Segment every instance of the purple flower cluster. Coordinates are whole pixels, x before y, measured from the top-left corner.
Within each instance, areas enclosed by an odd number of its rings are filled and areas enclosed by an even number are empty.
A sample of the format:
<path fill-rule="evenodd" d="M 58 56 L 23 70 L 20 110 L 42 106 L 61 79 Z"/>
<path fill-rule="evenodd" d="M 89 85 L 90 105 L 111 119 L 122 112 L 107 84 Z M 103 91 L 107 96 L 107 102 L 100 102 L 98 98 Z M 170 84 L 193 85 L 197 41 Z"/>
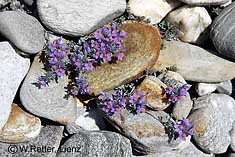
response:
<path fill-rule="evenodd" d="M 125 32 L 119 30 L 115 24 L 110 24 L 104 26 L 96 31 L 90 36 L 82 37 L 78 40 L 78 43 L 70 42 L 62 43 L 62 37 L 51 42 L 49 42 L 46 48 L 43 52 L 41 56 L 44 65 L 47 72 L 46 76 L 39 77 L 35 85 L 39 88 L 44 87 L 48 85 L 51 80 L 56 80 L 60 77 L 65 75 L 69 75 L 70 81 L 66 91 L 70 92 L 72 95 L 76 96 L 79 94 L 84 94 L 88 92 L 88 86 L 86 83 L 85 78 L 86 72 L 94 69 L 98 65 L 106 61 L 113 61 L 113 59 L 122 60 L 124 56 L 124 51 L 122 48 L 121 39 L 125 37 Z"/>
<path fill-rule="evenodd" d="M 129 96 L 125 95 L 123 95 L 119 92 L 117 92 L 111 96 L 106 95 L 108 94 L 103 93 L 102 92 L 98 98 L 98 103 L 101 107 L 102 111 L 106 112 L 107 114 L 107 115 L 111 116 L 115 114 L 116 113 L 121 113 L 123 109 L 126 109 L 131 112 L 136 114 L 139 113 L 145 112 L 145 104 L 143 101 L 145 95 L 144 94 L 142 91 L 137 91 L 137 92 Z"/>
<path fill-rule="evenodd" d="M 71 54 L 70 58 L 70 62 L 69 62 L 71 66 L 77 70 L 82 72 L 89 71 L 93 70 L 94 68 L 94 64 L 97 62 L 93 59 L 89 59 L 85 57 L 84 56 L 81 52 L 79 53 L 80 52 Z"/>
<path fill-rule="evenodd" d="M 186 137 L 190 135 L 191 137 L 193 134 L 193 129 L 194 125 L 186 119 L 184 117 L 183 120 L 179 121 L 181 122 L 175 123 L 174 127 L 176 134 L 177 132 L 178 138 L 179 138 L 184 141 L 186 140 Z"/>
<path fill-rule="evenodd" d="M 187 85 L 188 84 L 185 84 L 180 87 L 174 86 L 173 84 L 169 83 L 168 85 L 167 83 L 167 88 L 165 88 L 165 93 L 167 94 L 168 102 L 171 103 L 175 103 L 183 99 L 186 95 L 189 88 Z"/>
<path fill-rule="evenodd" d="M 49 65 L 51 68 L 51 69 L 55 74 L 58 77 L 64 76 L 65 74 L 66 68 L 65 70 L 67 58 L 67 54 L 66 52 L 71 48 L 67 45 L 64 45 L 62 42 L 62 37 L 60 37 L 60 38 L 53 41 L 48 44 L 49 53 L 48 55 Z"/>
<path fill-rule="evenodd" d="M 73 96 L 77 96 L 79 94 L 86 94 L 89 90 L 88 91 L 88 86 L 83 78 L 80 77 L 76 77 L 75 79 L 75 83 L 71 86 L 73 87 L 70 87 L 70 92 Z"/>
<path fill-rule="evenodd" d="M 106 25 L 99 29 L 94 32 L 94 39 L 90 41 L 90 47 L 91 47 L 88 51 L 92 52 L 93 54 L 92 56 L 93 58 L 102 62 L 111 61 L 113 57 L 116 57 L 118 61 L 123 59 L 125 50 L 122 49 L 121 39 L 125 37 L 126 35 L 127 34 L 123 31 L 118 30 L 117 26 L 114 24 L 108 24 L 110 25 Z"/>

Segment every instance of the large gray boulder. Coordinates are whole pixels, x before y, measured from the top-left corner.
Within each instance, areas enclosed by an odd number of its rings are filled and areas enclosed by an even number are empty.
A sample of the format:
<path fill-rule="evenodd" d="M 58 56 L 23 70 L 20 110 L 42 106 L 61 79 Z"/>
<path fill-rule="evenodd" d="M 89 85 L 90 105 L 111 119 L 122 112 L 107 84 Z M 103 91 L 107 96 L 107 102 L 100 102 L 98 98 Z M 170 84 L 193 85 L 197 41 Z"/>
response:
<path fill-rule="evenodd" d="M 44 29 L 38 20 L 32 16 L 29 15 L 23 12 L 17 11 L 3 11 L 5 12 L 0 12 L 0 34 L 1 34 L 6 38 L 12 42 L 15 46 L 24 52 L 28 54 L 35 54 L 42 50 L 45 43 L 44 33 Z"/>
<path fill-rule="evenodd" d="M 59 79 L 57 84 L 54 80 L 51 82 L 48 87 L 44 87 L 41 89 L 32 84 L 36 82 L 39 77 L 44 75 L 46 71 L 42 70 L 43 66 L 42 62 L 39 62 L 39 58 L 40 57 L 36 56 L 28 74 L 27 75 L 22 85 L 20 92 L 20 97 L 22 104 L 27 110 L 36 115 L 42 117 L 55 121 L 62 124 L 68 124 L 74 121 L 76 117 L 76 100 L 72 97 L 67 98 L 69 99 L 65 99 L 64 97 L 66 93 L 64 88 L 67 86 L 68 80 L 67 76 L 65 76 Z"/>
<path fill-rule="evenodd" d="M 0 76 L 0 101 L 1 99 L 0 106 L 0 129 L 3 129 L 2 128 L 7 121 L 8 118 L 10 114 L 12 102 L 15 97 L 16 93 L 21 82 L 27 73 L 29 69 L 30 65 L 30 60 L 22 57 L 16 53 L 14 49 L 12 47 L 8 42 L 0 42 L 0 59 L 1 63 L 0 70 L 1 75 Z"/>
<path fill-rule="evenodd" d="M 235 59 L 235 46 L 234 44 L 235 40 L 234 35 L 235 37 L 235 24 L 234 26 L 235 20 L 235 2 L 234 2 L 224 9 L 223 10 L 220 14 L 213 22 L 211 28 L 210 37 L 215 47 L 219 53 L 230 58 Z"/>
<path fill-rule="evenodd" d="M 113 132 L 103 131 L 95 131 L 91 132 L 87 131 L 82 131 L 78 133 L 69 138 L 60 148 L 61 152 L 58 152 L 58 157 L 109 157 L 107 156 L 114 157 L 131 157 L 132 153 L 130 141 L 126 138 L 118 134 Z M 66 152 L 62 151 L 68 148 L 77 148 L 73 150 L 75 151 L 70 152 Z"/>
<path fill-rule="evenodd" d="M 12 145 L 13 144 L 4 143 L 0 143 L 0 156 L 20 157 L 56 157 L 56 154 L 60 144 L 63 134 L 64 127 L 62 126 L 45 126 L 47 127 L 43 127 L 38 137 L 28 142 L 21 143 Z"/>
<path fill-rule="evenodd" d="M 40 19 L 44 24 L 47 28 L 57 33 L 66 35 L 73 36 L 85 35 L 90 33 L 119 16 L 125 11 L 126 7 L 126 0 L 98 0 L 100 1 L 94 0 L 81 0 L 77 1 L 73 0 L 37 0 L 37 7 Z"/>
<path fill-rule="evenodd" d="M 226 152 L 228 147 L 231 143 L 231 137 L 230 133 L 233 127 L 233 124 L 235 120 L 235 100 L 231 97 L 227 95 L 223 94 L 212 94 L 208 95 L 198 98 L 194 103 L 194 110 L 189 118 L 194 124 L 194 136 L 193 136 L 195 141 L 205 152 L 215 154 L 220 154 Z"/>

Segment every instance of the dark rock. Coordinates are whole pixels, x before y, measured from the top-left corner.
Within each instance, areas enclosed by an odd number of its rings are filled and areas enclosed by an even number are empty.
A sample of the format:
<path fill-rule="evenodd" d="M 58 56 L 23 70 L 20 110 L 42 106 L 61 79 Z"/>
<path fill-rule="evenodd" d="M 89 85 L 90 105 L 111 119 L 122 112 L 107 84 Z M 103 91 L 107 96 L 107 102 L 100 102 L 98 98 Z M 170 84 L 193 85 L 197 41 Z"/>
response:
<path fill-rule="evenodd" d="M 215 47 L 219 53 L 230 58 L 235 59 L 235 47 L 234 43 L 235 41 L 235 24 L 234 26 L 235 20 L 235 2 L 234 2 L 224 9 L 223 10 L 220 14 L 213 22 L 211 28 L 210 36 L 212 40 Z"/>
<path fill-rule="evenodd" d="M 71 148 L 74 150 L 71 152 L 58 152 L 58 157 L 88 157 L 109 157 L 107 156 L 114 157 L 131 157 L 132 153 L 130 141 L 126 138 L 116 133 L 104 131 L 97 132 L 99 131 L 89 132 L 90 131 L 82 132 L 82 131 L 78 133 L 69 138 L 61 147 L 60 150 L 62 151 L 67 148 Z"/>
<path fill-rule="evenodd" d="M 0 156 L 25 157 L 37 157 L 41 156 L 46 157 L 55 157 L 60 144 L 61 138 L 62 140 L 62 135 L 64 127 L 60 126 L 47 126 L 43 128 L 42 129 L 40 135 L 34 139 L 32 141 L 18 144 L 13 144 L 15 145 L 4 143 L 0 143 Z"/>

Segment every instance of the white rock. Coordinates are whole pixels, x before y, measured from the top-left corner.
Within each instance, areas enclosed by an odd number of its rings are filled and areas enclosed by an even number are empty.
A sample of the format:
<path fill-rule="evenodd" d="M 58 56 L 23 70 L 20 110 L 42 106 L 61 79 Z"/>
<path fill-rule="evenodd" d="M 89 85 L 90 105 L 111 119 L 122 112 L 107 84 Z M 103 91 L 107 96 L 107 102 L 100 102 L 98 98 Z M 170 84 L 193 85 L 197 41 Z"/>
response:
<path fill-rule="evenodd" d="M 19 86 L 21 82 L 25 76 L 28 71 L 30 64 L 30 60 L 22 57 L 16 53 L 14 49 L 12 47 L 8 42 L 0 42 L 0 59 L 1 63 L 0 72 L 0 100 L 1 100 L 0 105 L 0 130 L 5 124 L 10 114 L 11 108 L 12 103 Z"/>
<path fill-rule="evenodd" d="M 228 2 L 230 0 L 181 0 L 182 2 L 192 5 L 201 5 L 199 6 L 206 5 L 215 5 L 224 4 Z"/>
<path fill-rule="evenodd" d="M 99 112 L 99 111 L 95 105 L 89 105 L 89 108 L 85 107 L 84 104 L 77 99 L 77 106 L 78 104 L 77 111 L 77 116 L 75 121 L 65 127 L 70 134 L 79 133 L 81 130 L 82 129 L 90 131 L 96 131 L 101 130 L 105 128 L 105 124 L 102 117 Z"/>
<path fill-rule="evenodd" d="M 173 24 L 178 28 L 180 33 L 179 32 L 180 40 L 181 40 L 185 42 L 195 43 L 200 44 L 204 42 L 207 38 L 205 31 L 207 27 L 211 24 L 212 21 L 206 9 L 202 7 L 198 7 L 186 5 L 187 6 L 184 6 L 171 12 L 166 18 L 166 20 Z M 203 35 L 202 33 L 203 31 Z"/>
<path fill-rule="evenodd" d="M 41 20 L 47 28 L 57 33 L 72 36 L 85 35 L 90 33 L 119 16 L 125 11 L 126 7 L 126 0 L 94 0 L 90 1 L 84 0 L 37 0 L 37 7 L 39 16 Z"/>
<path fill-rule="evenodd" d="M 198 83 L 195 88 L 196 88 L 196 91 L 199 96 L 201 96 L 212 93 L 213 92 L 216 90 L 216 84 L 202 83 Z"/>
<path fill-rule="evenodd" d="M 198 83 L 196 86 L 196 92 L 197 92 L 199 96 L 203 96 L 204 95 L 209 94 L 217 90 L 220 93 L 230 95 L 232 94 L 232 85 L 231 81 L 223 81 L 225 82 L 217 83 Z"/>
<path fill-rule="evenodd" d="M 161 21 L 170 11 L 179 6 L 181 2 L 178 0 L 140 0 L 130 0 L 128 4 L 128 6 L 130 10 L 130 12 L 136 16 L 144 16 L 151 19 L 151 23 L 154 24 L 155 24 Z"/>

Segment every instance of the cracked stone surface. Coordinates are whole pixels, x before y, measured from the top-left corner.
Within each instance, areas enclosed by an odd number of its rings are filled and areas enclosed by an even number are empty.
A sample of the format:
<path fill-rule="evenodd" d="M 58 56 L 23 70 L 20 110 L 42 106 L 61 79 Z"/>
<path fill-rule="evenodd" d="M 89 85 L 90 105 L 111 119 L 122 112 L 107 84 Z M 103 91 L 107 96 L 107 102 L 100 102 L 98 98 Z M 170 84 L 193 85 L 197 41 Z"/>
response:
<path fill-rule="evenodd" d="M 94 31 L 98 28 L 111 21 L 115 18 L 121 15 L 125 11 L 126 7 L 126 0 L 88 0 L 90 1 L 84 0 L 44 0 L 37 0 L 37 7 L 40 19 L 44 24 L 47 28 L 57 33 L 72 36 L 86 35 Z"/>
<path fill-rule="evenodd" d="M 222 153 L 226 152 L 227 149 L 231 142 L 230 131 L 231 131 L 233 126 L 233 122 L 235 121 L 235 100 L 231 97 L 227 95 L 223 94 L 210 94 L 212 95 L 208 95 L 198 98 L 194 103 L 194 110 L 188 119 L 192 120 L 195 126 L 194 129 L 195 135 L 193 136 L 194 138 L 196 143 L 205 151 L 209 153 L 219 154 Z"/>

